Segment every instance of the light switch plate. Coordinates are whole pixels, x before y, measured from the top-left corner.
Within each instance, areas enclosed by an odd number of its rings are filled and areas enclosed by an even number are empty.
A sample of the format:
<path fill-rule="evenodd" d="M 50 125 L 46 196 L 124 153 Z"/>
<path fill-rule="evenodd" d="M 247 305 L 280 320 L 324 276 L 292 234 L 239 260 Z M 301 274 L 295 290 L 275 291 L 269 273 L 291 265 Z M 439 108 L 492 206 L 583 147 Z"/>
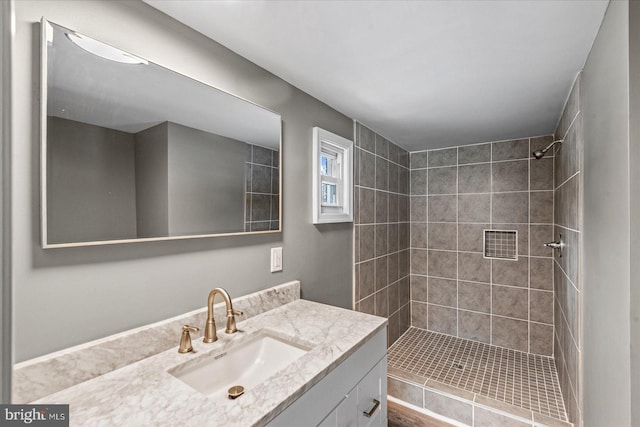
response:
<path fill-rule="evenodd" d="M 275 248 L 271 248 L 271 272 L 278 272 L 283 270 L 282 247 L 277 247 Z"/>

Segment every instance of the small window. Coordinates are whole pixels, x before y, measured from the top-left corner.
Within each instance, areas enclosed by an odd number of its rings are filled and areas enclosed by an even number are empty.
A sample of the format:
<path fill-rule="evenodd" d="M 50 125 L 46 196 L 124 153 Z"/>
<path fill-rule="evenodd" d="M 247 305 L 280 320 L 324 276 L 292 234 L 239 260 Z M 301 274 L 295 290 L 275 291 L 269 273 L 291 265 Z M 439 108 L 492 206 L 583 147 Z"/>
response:
<path fill-rule="evenodd" d="M 353 165 L 352 167 L 353 143 L 349 140 L 319 128 L 315 127 L 313 131 L 313 223 L 348 222 L 353 221 L 352 183 Z"/>
<path fill-rule="evenodd" d="M 340 190 L 342 186 L 342 172 L 340 167 L 342 158 L 341 150 L 336 150 L 329 147 L 323 147 L 320 154 L 321 196 L 321 200 L 322 206 L 327 206 L 340 207 L 341 203 Z"/>

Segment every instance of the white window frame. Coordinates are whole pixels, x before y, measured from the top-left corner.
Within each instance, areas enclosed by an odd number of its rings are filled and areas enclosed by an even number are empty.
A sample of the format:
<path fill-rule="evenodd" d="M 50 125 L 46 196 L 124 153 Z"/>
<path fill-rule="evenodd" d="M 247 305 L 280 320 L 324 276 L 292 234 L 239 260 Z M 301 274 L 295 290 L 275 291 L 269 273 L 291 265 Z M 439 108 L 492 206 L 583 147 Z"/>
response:
<path fill-rule="evenodd" d="M 313 200 L 313 224 L 353 222 L 353 142 L 347 139 L 315 126 L 313 132 L 312 164 L 313 184 L 312 196 Z M 320 160 L 323 152 L 336 155 L 336 166 L 339 170 L 332 176 L 326 176 L 321 174 Z M 322 180 L 329 183 L 336 184 L 336 195 L 338 204 L 322 204 Z"/>

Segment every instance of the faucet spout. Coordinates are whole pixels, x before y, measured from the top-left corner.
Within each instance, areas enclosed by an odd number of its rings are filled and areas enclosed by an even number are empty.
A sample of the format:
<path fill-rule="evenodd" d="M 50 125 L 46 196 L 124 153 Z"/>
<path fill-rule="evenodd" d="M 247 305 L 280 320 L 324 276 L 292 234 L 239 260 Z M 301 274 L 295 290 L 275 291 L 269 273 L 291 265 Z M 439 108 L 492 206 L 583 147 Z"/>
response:
<path fill-rule="evenodd" d="M 227 325 L 225 331 L 225 333 L 229 334 L 237 332 L 235 317 L 237 315 L 241 315 L 242 312 L 234 310 L 233 308 L 231 299 L 227 291 L 222 288 L 215 288 L 209 293 L 207 305 L 208 309 L 208 317 L 205 325 L 203 342 L 208 343 L 214 342 L 218 339 L 217 336 L 216 327 L 214 317 L 214 310 L 213 308 L 216 295 L 221 295 L 225 303 L 226 307 Z"/>

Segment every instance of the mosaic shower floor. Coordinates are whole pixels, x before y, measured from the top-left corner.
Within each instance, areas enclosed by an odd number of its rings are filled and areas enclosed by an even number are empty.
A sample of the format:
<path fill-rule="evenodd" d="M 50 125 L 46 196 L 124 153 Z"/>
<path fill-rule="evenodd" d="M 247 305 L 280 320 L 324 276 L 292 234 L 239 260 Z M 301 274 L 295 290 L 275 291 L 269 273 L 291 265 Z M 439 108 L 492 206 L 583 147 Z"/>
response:
<path fill-rule="evenodd" d="M 525 353 L 500 347 L 432 332 L 412 327 L 388 349 L 388 367 L 400 370 L 484 396 L 561 420 L 568 421 L 553 358 Z"/>

